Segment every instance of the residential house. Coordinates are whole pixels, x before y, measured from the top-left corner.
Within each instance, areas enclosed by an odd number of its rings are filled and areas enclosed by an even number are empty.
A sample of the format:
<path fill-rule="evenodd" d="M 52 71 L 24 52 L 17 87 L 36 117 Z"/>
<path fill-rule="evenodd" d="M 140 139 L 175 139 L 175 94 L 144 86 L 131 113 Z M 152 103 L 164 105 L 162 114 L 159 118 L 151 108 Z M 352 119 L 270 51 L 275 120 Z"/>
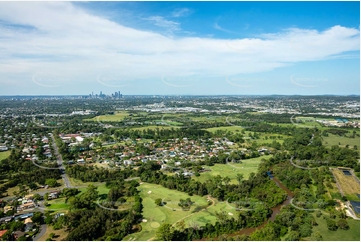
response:
<path fill-rule="evenodd" d="M 21 231 L 15 231 L 13 234 L 13 235 L 15 239 L 16 240 L 20 237 L 25 235 L 25 232 Z"/>
<path fill-rule="evenodd" d="M 31 218 L 26 218 L 24 222 L 25 226 L 25 232 L 29 232 L 33 227 L 33 222 Z"/>
<path fill-rule="evenodd" d="M 55 191 L 51 192 L 48 196 L 48 199 L 51 199 L 49 200 L 54 199 L 58 198 L 59 194 L 57 191 Z"/>
<path fill-rule="evenodd" d="M 0 230 L 0 238 L 2 238 L 2 236 L 9 230 Z"/>
<path fill-rule="evenodd" d="M 133 161 L 131 160 L 124 160 L 123 164 L 124 162 L 124 165 L 129 165 L 133 164 Z"/>
<path fill-rule="evenodd" d="M 5 206 L 4 209 L 4 213 L 8 213 L 6 212 L 10 211 L 14 209 L 14 206 Z"/>

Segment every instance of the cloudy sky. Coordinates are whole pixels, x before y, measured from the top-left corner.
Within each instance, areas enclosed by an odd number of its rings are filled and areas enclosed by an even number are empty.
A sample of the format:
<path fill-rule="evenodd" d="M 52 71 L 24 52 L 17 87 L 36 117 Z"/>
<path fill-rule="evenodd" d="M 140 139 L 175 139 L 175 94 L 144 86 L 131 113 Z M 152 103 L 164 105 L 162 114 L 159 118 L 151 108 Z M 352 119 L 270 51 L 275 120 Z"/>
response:
<path fill-rule="evenodd" d="M 342 94 L 360 94 L 360 2 L 354 2 L 83 2 L 0 2 L 0 95 L 41 95 L 102 93 L 109 94 L 117 90 L 126 95 L 137 94 L 199 94 L 203 95 L 232 94 L 250 95 L 259 94 Z"/>

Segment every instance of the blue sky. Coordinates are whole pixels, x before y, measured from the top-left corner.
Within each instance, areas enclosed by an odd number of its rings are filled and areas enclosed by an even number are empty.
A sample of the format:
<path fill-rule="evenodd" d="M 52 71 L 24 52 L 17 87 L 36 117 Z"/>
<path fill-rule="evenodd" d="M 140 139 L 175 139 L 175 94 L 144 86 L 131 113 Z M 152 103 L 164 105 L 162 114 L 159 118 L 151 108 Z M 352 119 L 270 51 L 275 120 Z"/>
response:
<path fill-rule="evenodd" d="M 182 94 L 221 95 L 290 94 L 312 95 L 334 94 L 347 95 L 360 93 L 360 2 L 349 2 L 29 2 L 0 2 L 0 85 L 0 95 L 28 95 L 85 94 L 102 92 L 108 94 L 118 90 L 125 94 Z"/>

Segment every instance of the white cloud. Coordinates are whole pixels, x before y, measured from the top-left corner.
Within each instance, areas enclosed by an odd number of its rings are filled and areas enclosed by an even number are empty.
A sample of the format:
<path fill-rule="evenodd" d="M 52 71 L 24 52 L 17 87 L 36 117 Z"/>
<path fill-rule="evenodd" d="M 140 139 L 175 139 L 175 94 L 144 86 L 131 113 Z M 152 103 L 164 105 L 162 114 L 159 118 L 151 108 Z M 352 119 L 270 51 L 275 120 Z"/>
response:
<path fill-rule="evenodd" d="M 237 33 L 238 32 L 232 31 L 225 29 L 219 25 L 218 25 L 217 21 L 216 23 L 214 23 L 213 27 L 218 30 L 228 33 L 235 34 L 239 34 Z"/>
<path fill-rule="evenodd" d="M 257 38 L 233 39 L 229 40 L 212 38 L 186 37 L 169 37 L 154 32 L 134 29 L 88 13 L 67 2 L 1 2 L 0 7 L 0 20 L 13 24 L 32 26 L 34 28 L 17 28 L 0 25 L 0 82 L 7 81 L 6 77 L 10 75 L 15 81 L 22 82 L 31 81 L 31 77 L 37 73 L 55 73 L 74 77 L 74 81 L 94 81 L 99 74 L 140 78 L 146 78 L 150 80 L 159 80 L 164 75 L 193 75 L 198 74 L 223 76 L 236 74 L 267 71 L 299 62 L 322 60 L 330 58 L 344 58 L 347 52 L 359 50 L 359 30 L 340 26 L 334 26 L 322 31 L 303 29 L 289 29 L 279 33 L 265 34 Z M 179 24 L 175 22 L 166 20 L 160 16 L 154 16 L 147 19 L 159 26 L 174 31 L 179 29 Z M 13 77 L 18 75 L 18 79 Z M 28 75 L 28 79 L 23 78 Z"/>
<path fill-rule="evenodd" d="M 172 32 L 180 30 L 179 25 L 181 25 L 177 22 L 172 21 L 164 19 L 164 17 L 160 16 L 150 16 L 152 17 L 144 18 L 144 20 L 148 20 L 153 22 L 155 26 L 161 27 L 166 29 L 170 32 Z"/>
<path fill-rule="evenodd" d="M 179 9 L 175 9 L 172 13 L 172 17 L 177 17 L 175 18 L 179 17 L 188 16 L 191 12 L 191 10 L 187 8 L 181 8 Z"/>

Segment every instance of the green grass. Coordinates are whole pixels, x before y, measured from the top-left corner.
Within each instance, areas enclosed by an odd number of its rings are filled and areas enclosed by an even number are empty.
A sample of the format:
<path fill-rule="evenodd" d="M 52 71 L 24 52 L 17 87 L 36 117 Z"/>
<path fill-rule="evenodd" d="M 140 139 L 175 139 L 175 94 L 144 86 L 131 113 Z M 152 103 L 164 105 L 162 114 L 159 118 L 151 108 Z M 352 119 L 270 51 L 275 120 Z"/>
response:
<path fill-rule="evenodd" d="M 57 212 L 63 212 L 68 210 L 70 206 L 69 204 L 65 203 L 65 198 L 60 198 L 56 199 L 47 201 L 49 202 L 47 203 L 51 205 L 46 207 L 48 208 L 47 209 L 56 211 Z"/>
<path fill-rule="evenodd" d="M 105 186 L 105 183 L 101 184 L 97 183 L 93 183 L 90 182 L 86 184 L 92 184 L 97 187 L 98 195 L 108 194 L 108 193 L 110 189 Z M 77 189 L 81 192 L 76 195 L 77 196 L 79 196 L 87 190 L 87 186 L 83 187 Z"/>
<path fill-rule="evenodd" d="M 250 173 L 252 172 L 256 173 L 258 166 L 261 162 L 261 159 L 267 159 L 271 157 L 271 155 L 265 155 L 267 156 L 263 156 L 255 158 L 243 160 L 241 164 L 234 163 L 224 164 L 216 164 L 213 166 L 205 166 L 205 168 L 210 169 L 212 170 L 209 172 L 203 172 L 199 174 L 201 174 L 199 177 L 193 176 L 193 179 L 198 180 L 196 181 L 204 182 L 207 180 L 212 180 L 215 176 L 219 175 L 223 177 L 227 176 L 231 179 L 230 183 L 234 184 L 238 183 L 236 178 L 238 173 L 242 174 L 244 175 L 244 179 L 248 179 Z"/>
<path fill-rule="evenodd" d="M 339 229 L 336 231 L 332 231 L 328 230 L 326 222 L 326 220 L 322 218 L 322 216 L 318 218 L 313 214 L 315 218 L 318 225 L 313 227 L 313 232 L 317 231 L 323 236 L 323 240 L 326 241 L 359 241 L 360 239 L 360 221 L 352 219 L 353 218 L 347 218 L 347 221 L 350 227 L 348 230 L 345 230 Z"/>
<path fill-rule="evenodd" d="M 141 131 L 149 129 L 152 130 L 158 129 L 157 128 L 161 130 L 161 129 L 165 129 L 178 128 L 180 127 L 172 126 L 161 126 L 152 125 L 148 126 L 144 126 L 142 127 L 131 128 L 129 128 L 133 130 L 137 130 Z"/>
<path fill-rule="evenodd" d="M 43 236 L 39 238 L 39 241 L 45 241 L 48 237 L 49 239 L 50 234 L 53 233 L 55 234 L 55 238 L 51 239 L 57 241 L 65 240 L 65 239 L 68 234 L 68 232 L 65 232 L 65 229 L 55 230 L 54 230 L 52 226 L 47 226 L 46 232 L 45 232 Z"/>
<path fill-rule="evenodd" d="M 182 126 L 183 124 L 183 123 L 175 121 L 172 120 L 168 118 L 167 120 L 165 117 L 163 121 L 161 120 L 155 120 L 155 122 L 163 122 L 167 124 L 177 126 Z"/>
<path fill-rule="evenodd" d="M 113 115 L 103 115 L 95 117 L 91 119 L 84 119 L 84 121 L 93 121 L 98 122 L 96 121 L 113 122 L 122 121 L 124 118 L 129 117 L 129 113 L 127 112 L 118 112 Z"/>
<path fill-rule="evenodd" d="M 274 133 L 258 133 L 259 137 L 258 139 L 253 139 L 248 141 L 253 142 L 255 142 L 254 141 L 261 144 L 270 144 L 274 141 L 279 142 L 281 144 L 285 141 L 283 140 L 290 137 L 290 136 Z M 270 138 L 272 136 L 277 138 L 272 139 Z M 247 136 L 251 132 L 246 132 Z M 269 138 L 267 139 L 266 140 L 266 135 Z M 282 137 L 283 138 L 278 138 L 278 136 Z"/>
<path fill-rule="evenodd" d="M 226 211 L 233 211 L 234 217 L 236 214 L 234 209 L 227 206 L 225 202 L 221 204 L 213 206 L 203 211 L 198 211 L 208 206 L 207 199 L 206 197 L 201 197 L 196 195 L 190 196 L 188 194 L 174 190 L 167 189 L 159 185 L 144 183 L 137 187 L 143 200 L 143 215 L 147 222 L 141 222 L 142 231 L 129 235 L 122 240 L 129 240 L 144 241 L 154 237 L 156 233 L 158 225 L 165 223 L 173 224 L 187 216 L 184 220 L 187 227 L 195 223 L 201 226 L 206 224 L 208 221 L 213 223 L 216 221 L 215 212 L 223 209 Z M 189 211 L 183 211 L 178 205 L 179 200 L 188 198 L 189 196 L 194 203 Z M 154 201 L 158 198 L 164 199 L 166 206 L 157 206 Z M 172 210 L 173 207 L 175 211 Z M 147 192 L 151 191 L 151 193 Z"/>
<path fill-rule="evenodd" d="M 329 134 L 329 136 L 327 137 L 323 137 L 323 145 L 325 145 L 327 147 L 331 147 L 335 145 L 342 147 L 345 147 L 348 143 L 350 149 L 351 148 L 352 148 L 352 150 L 355 144 L 358 148 L 359 150 L 360 146 L 360 137 L 356 136 L 355 138 L 351 138 Z M 340 142 L 340 146 L 339 144 Z"/>
<path fill-rule="evenodd" d="M 70 182 L 73 187 L 82 187 L 82 186 L 86 187 L 90 184 L 97 184 L 99 183 L 89 182 L 83 182 L 80 180 L 69 177 Z"/>
<path fill-rule="evenodd" d="M 0 161 L 5 159 L 9 157 L 11 153 L 11 151 L 3 151 L 5 152 L 0 152 Z"/>
<path fill-rule="evenodd" d="M 99 195 L 105 194 L 109 194 L 108 193 L 110 189 L 105 186 L 107 185 L 103 184 L 98 186 L 97 185 L 97 189 L 99 193 Z"/>
<path fill-rule="evenodd" d="M 220 130 L 232 132 L 240 133 L 243 129 L 243 128 L 236 126 L 225 126 L 221 127 L 216 127 L 205 129 L 208 131 L 214 133 L 218 130 Z"/>

